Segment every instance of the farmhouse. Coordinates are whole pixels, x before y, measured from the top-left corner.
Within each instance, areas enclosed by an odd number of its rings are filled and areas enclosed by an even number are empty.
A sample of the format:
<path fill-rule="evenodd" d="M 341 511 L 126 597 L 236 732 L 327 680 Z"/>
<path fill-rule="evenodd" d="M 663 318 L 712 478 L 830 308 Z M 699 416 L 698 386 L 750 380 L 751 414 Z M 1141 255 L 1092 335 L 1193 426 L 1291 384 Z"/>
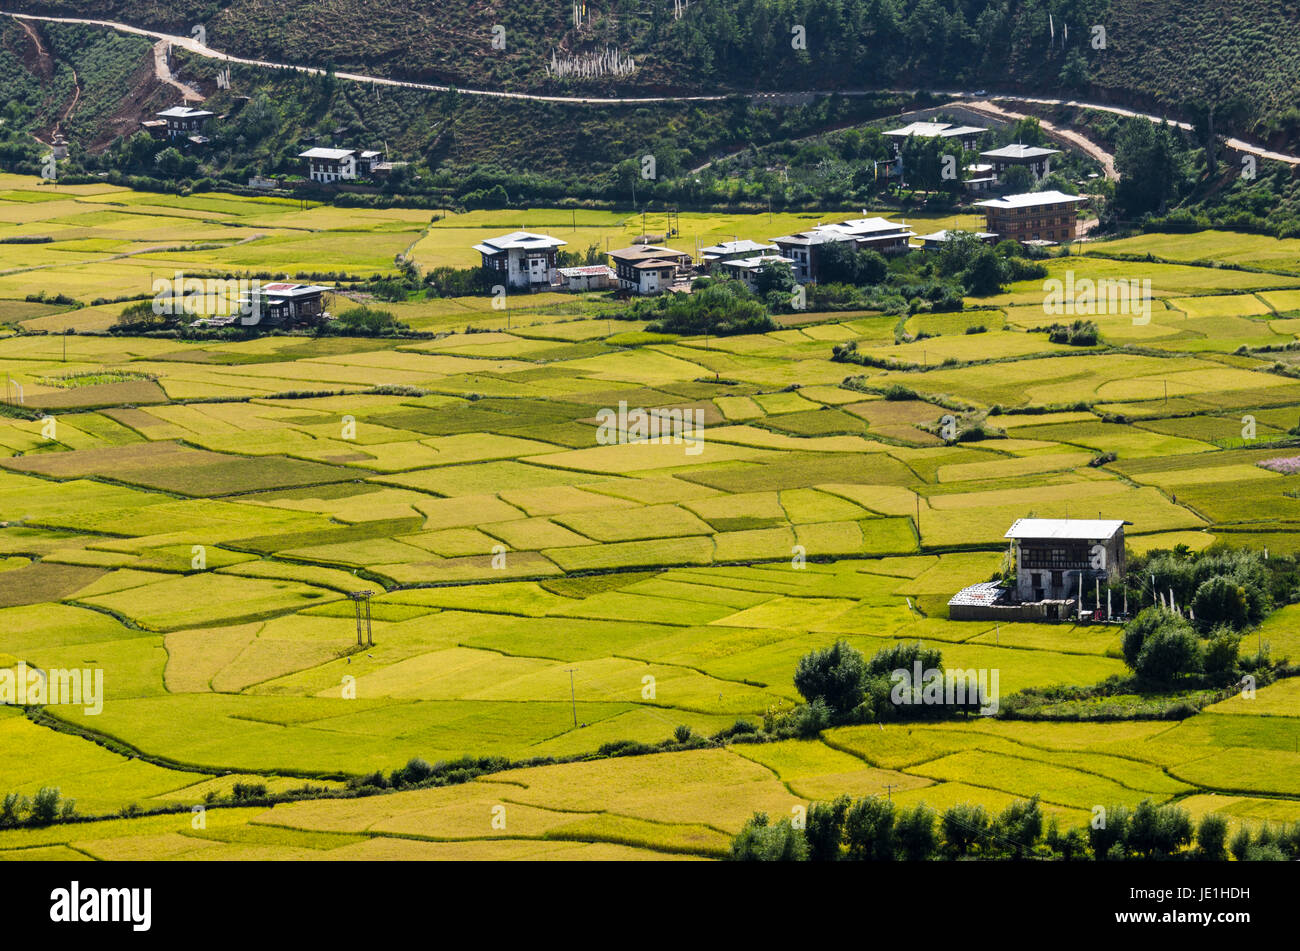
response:
<path fill-rule="evenodd" d="M 751 291 L 757 291 L 759 278 L 775 265 L 784 264 L 794 265 L 794 260 L 777 254 L 764 254 L 746 258 L 730 259 L 722 262 L 721 269 L 727 276 L 742 280 Z"/>
<path fill-rule="evenodd" d="M 918 236 L 922 248 L 928 250 L 939 250 L 954 235 L 959 232 L 942 229 L 934 233 Z M 997 235 L 990 232 L 968 232 L 973 234 L 982 241 L 989 244 L 996 243 Z"/>
<path fill-rule="evenodd" d="M 609 256 L 613 262 L 619 287 L 642 295 L 657 294 L 668 290 L 677 279 L 679 270 L 690 266 L 691 259 L 689 254 L 661 246 L 641 244 L 610 252 Z"/>
<path fill-rule="evenodd" d="M 606 265 L 589 265 L 573 267 L 559 268 L 558 273 L 561 279 L 567 286 L 570 291 L 602 290 L 614 286 L 616 279 L 614 271 Z"/>
<path fill-rule="evenodd" d="M 369 176 L 373 167 L 379 163 L 382 154 L 377 151 L 315 147 L 299 154 L 299 158 L 304 160 L 306 173 L 310 180 L 326 184 Z"/>
<path fill-rule="evenodd" d="M 1077 206 L 1085 199 L 1053 190 L 1009 195 L 975 203 L 985 209 L 986 231 L 995 233 L 1001 239 L 1012 239 L 1024 242 L 1056 242 L 1073 240 L 1076 235 L 1077 219 Z"/>
<path fill-rule="evenodd" d="M 777 246 L 773 244 L 766 244 L 747 239 L 741 240 L 737 239 L 700 249 L 700 262 L 704 270 L 710 271 L 714 265 L 723 262 L 760 255 L 777 250 Z"/>
<path fill-rule="evenodd" d="M 874 217 L 849 220 L 835 224 L 819 225 L 809 231 L 773 238 L 780 254 L 792 260 L 796 280 L 800 283 L 816 283 L 819 278 L 820 249 L 828 244 L 850 242 L 860 249 L 871 249 L 886 254 L 899 253 L 909 249 L 909 239 L 915 235 L 906 225 Z"/>
<path fill-rule="evenodd" d="M 949 618 L 969 620 L 1063 620 L 1075 615 L 1096 617 L 1108 615 L 1109 599 L 1101 597 L 1100 586 L 1123 577 L 1125 563 L 1124 520 L 1107 520 L 1019 518 L 1004 535 L 1010 543 L 1009 557 L 1015 573 L 1014 586 L 999 582 L 982 582 L 959 591 L 949 602 Z M 1082 607 L 1092 601 L 1093 610 L 1085 612 Z"/>
<path fill-rule="evenodd" d="M 905 142 L 909 137 L 950 139 L 959 142 L 964 150 L 972 150 L 977 146 L 979 137 L 989 130 L 985 128 L 972 126 L 958 126 L 950 123 L 917 121 L 903 127 L 885 131 L 883 134 L 892 141 L 895 156 L 900 156 Z"/>
<path fill-rule="evenodd" d="M 1060 154 L 1060 150 L 1014 144 L 997 149 L 981 152 L 980 157 L 993 166 L 994 175 L 1000 180 L 1010 168 L 1020 166 L 1028 169 L 1037 182 L 1050 173 L 1050 161 L 1052 155 Z"/>
<path fill-rule="evenodd" d="M 521 231 L 485 240 L 473 248 L 482 255 L 482 266 L 502 278 L 507 287 L 529 289 L 540 286 L 549 286 L 557 281 L 557 250 L 568 242 L 547 235 Z"/>
<path fill-rule="evenodd" d="M 204 145 L 208 140 L 204 133 L 207 123 L 215 115 L 209 111 L 197 109 L 187 106 L 177 106 L 157 113 L 157 119 L 151 122 L 141 123 L 147 130 L 156 135 L 162 135 L 171 140 L 181 139 Z"/>
<path fill-rule="evenodd" d="M 323 295 L 332 289 L 324 286 L 277 282 L 261 285 L 259 293 L 241 300 L 243 316 L 239 319 L 242 325 L 251 326 L 280 325 L 325 319 L 328 315 L 323 306 Z"/>

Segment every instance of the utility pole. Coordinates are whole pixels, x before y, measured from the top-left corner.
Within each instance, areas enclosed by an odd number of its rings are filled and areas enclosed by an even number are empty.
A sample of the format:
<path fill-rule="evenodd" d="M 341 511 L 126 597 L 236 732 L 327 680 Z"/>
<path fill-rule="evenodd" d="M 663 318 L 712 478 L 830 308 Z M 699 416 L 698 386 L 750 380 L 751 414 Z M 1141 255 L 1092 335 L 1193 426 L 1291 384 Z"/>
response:
<path fill-rule="evenodd" d="M 887 791 L 887 799 L 892 802 L 892 789 L 897 788 L 896 784 L 884 784 Z"/>
<path fill-rule="evenodd" d="M 578 721 L 576 715 L 576 698 L 574 686 L 574 676 L 575 669 L 571 668 L 566 669 L 570 673 L 571 687 L 571 704 L 573 716 L 574 727 L 578 727 Z"/>
<path fill-rule="evenodd" d="M 358 647 L 365 646 L 373 646 L 373 640 L 371 624 L 370 599 L 374 592 L 368 590 L 362 590 L 348 593 L 348 597 L 354 601 Z M 363 645 L 363 631 L 366 643 Z"/>

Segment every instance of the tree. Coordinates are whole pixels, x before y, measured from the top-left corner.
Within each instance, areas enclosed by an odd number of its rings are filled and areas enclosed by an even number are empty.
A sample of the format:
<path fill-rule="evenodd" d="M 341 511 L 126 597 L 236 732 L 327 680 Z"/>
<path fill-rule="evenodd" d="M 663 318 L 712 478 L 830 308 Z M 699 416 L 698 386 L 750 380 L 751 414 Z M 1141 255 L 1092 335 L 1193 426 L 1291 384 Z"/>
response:
<path fill-rule="evenodd" d="M 1203 817 L 1196 831 L 1197 857 L 1207 861 L 1225 861 L 1227 856 L 1228 823 L 1221 815 L 1210 813 Z"/>
<path fill-rule="evenodd" d="M 1114 805 L 1107 808 L 1090 824 L 1088 838 L 1095 860 L 1100 861 L 1125 857 L 1127 853 L 1126 841 L 1131 813 L 1127 808 L 1121 805 Z"/>
<path fill-rule="evenodd" d="M 1171 623 L 1159 629 L 1147 638 L 1138 656 L 1135 671 L 1141 677 L 1159 683 L 1170 683 L 1179 675 L 1201 671 L 1202 665 L 1202 648 L 1198 638 L 1185 621 L 1177 618 L 1177 623 Z"/>
<path fill-rule="evenodd" d="M 1157 604 L 1144 609 L 1125 626 L 1122 641 L 1122 651 L 1125 662 L 1131 669 L 1136 669 L 1138 658 L 1147 638 L 1161 628 L 1167 625 L 1173 619 L 1173 615 Z"/>
<path fill-rule="evenodd" d="M 1210 676 L 1235 675 L 1239 653 L 1241 636 L 1227 627 L 1219 627 L 1212 631 L 1204 646 L 1203 671 Z"/>
<path fill-rule="evenodd" d="M 823 700 L 833 716 L 843 717 L 863 701 L 865 669 L 863 655 L 845 641 L 839 640 L 830 648 L 812 651 L 801 658 L 795 671 L 794 686 L 807 701 Z"/>
<path fill-rule="evenodd" d="M 1029 800 L 1019 800 L 1008 805 L 993 823 L 993 832 L 999 845 L 1006 850 L 1015 858 L 1021 858 L 1032 852 L 1042 835 L 1043 829 L 1043 816 L 1037 794 Z"/>
<path fill-rule="evenodd" d="M 1248 624 L 1249 610 L 1246 589 L 1234 579 L 1221 575 L 1217 575 L 1203 582 L 1196 590 L 1192 606 L 1198 625 L 1208 628 L 1223 624 L 1238 631 Z"/>
<path fill-rule="evenodd" d="M 966 293 L 975 296 L 986 296 L 1000 293 L 1005 277 L 1004 261 L 993 249 L 985 247 L 975 256 L 967 270 L 962 273 L 961 279 Z"/>
<path fill-rule="evenodd" d="M 977 851 L 987 837 L 990 823 L 990 819 L 983 806 L 961 803 L 953 806 L 945 811 L 940 822 L 944 842 L 949 855 L 957 858 L 969 855 Z"/>
<path fill-rule="evenodd" d="M 1116 168 L 1121 177 L 1115 188 L 1115 201 L 1122 214 L 1130 218 L 1139 218 L 1147 214 L 1163 211 L 1168 200 L 1175 192 L 1178 181 L 1178 151 L 1172 131 L 1167 124 L 1156 126 L 1143 119 L 1132 119 L 1127 121 L 1117 140 L 1115 155 Z"/>
<path fill-rule="evenodd" d="M 893 838 L 894 820 L 894 807 L 891 801 L 880 799 L 877 795 L 858 800 L 848 812 L 845 821 L 846 857 L 851 860 L 862 861 L 879 861 L 892 860 L 894 856 Z"/>
<path fill-rule="evenodd" d="M 1191 842 L 1193 833 L 1190 817 L 1187 811 L 1176 806 L 1156 806 L 1149 800 L 1143 800 L 1133 814 L 1128 828 L 1127 843 L 1131 852 L 1135 855 L 1150 859 L 1168 858 Z"/>
<path fill-rule="evenodd" d="M 1035 181 L 1033 174 L 1024 166 L 1017 165 L 1009 167 L 1000 175 L 998 184 L 1009 193 L 1015 194 L 1028 192 L 1033 188 Z"/>
<path fill-rule="evenodd" d="M 806 819 L 805 836 L 808 847 L 808 858 L 812 861 L 835 861 L 841 858 L 841 845 L 846 817 L 851 804 L 850 798 L 846 795 L 842 795 L 830 803 L 815 802 L 809 808 Z"/>
<path fill-rule="evenodd" d="M 922 861 L 930 858 L 936 850 L 938 844 L 935 829 L 936 812 L 923 803 L 919 803 L 912 807 L 903 810 L 896 819 L 894 831 L 894 839 L 899 858 L 909 861 Z"/>
<path fill-rule="evenodd" d="M 1086 58 L 1079 50 L 1073 49 L 1067 56 L 1059 75 L 1060 82 L 1065 88 L 1074 89 L 1080 89 L 1088 85 L 1091 79 Z"/>
<path fill-rule="evenodd" d="M 736 861 L 802 861 L 807 859 L 808 853 L 807 845 L 801 832 L 786 820 L 772 825 L 767 814 L 755 813 L 732 842 L 730 859 Z"/>

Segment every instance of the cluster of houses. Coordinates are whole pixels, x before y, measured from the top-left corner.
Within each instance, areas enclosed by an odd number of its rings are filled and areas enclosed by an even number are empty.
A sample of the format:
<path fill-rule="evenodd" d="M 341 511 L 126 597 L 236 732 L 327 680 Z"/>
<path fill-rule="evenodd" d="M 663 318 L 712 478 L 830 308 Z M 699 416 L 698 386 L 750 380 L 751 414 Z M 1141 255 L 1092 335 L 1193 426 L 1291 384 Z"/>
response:
<path fill-rule="evenodd" d="M 788 264 L 798 284 L 818 283 L 823 251 L 828 245 L 849 243 L 857 249 L 871 249 L 890 256 L 918 247 L 936 250 L 950 237 L 947 229 L 919 236 L 903 222 L 864 216 L 762 241 L 741 238 L 698 249 L 696 255 L 648 242 L 608 252 L 608 263 L 559 268 L 558 251 L 567 242 L 549 235 L 520 231 L 483 241 L 473 247 L 481 254 L 483 266 L 499 274 L 505 287 L 524 290 L 565 288 L 576 291 L 614 289 L 630 294 L 649 295 L 689 288 L 693 276 L 726 274 L 756 289 L 768 268 Z M 988 243 L 1011 239 L 1030 245 L 1053 245 L 1077 237 L 1077 209 L 1083 198 L 1053 190 L 990 197 L 975 204 L 984 210 L 986 226 L 977 236 Z M 1024 168 L 1036 184 L 1051 173 L 1051 157 L 1060 154 L 1059 149 L 1014 144 L 978 152 L 980 161 L 966 166 L 963 186 L 974 193 L 993 190 L 1012 168 Z M 889 175 L 903 175 L 904 144 L 912 137 L 951 139 L 965 151 L 975 151 L 988 128 L 934 121 L 918 121 L 883 133 L 893 143 L 894 159 L 889 165 Z"/>
<path fill-rule="evenodd" d="M 1060 154 L 1060 150 L 1017 143 L 978 152 L 980 161 L 968 165 L 963 169 L 962 184 L 967 191 L 976 193 L 991 191 L 1012 167 L 1024 167 L 1036 184 L 1050 173 L 1052 156 Z M 981 137 L 989 130 L 982 127 L 931 121 L 917 121 L 905 126 L 885 131 L 883 135 L 892 141 L 894 160 L 886 167 L 889 176 L 903 176 L 905 172 L 903 160 L 904 145 L 911 138 L 937 138 L 955 141 L 966 152 L 976 151 Z"/>
<path fill-rule="evenodd" d="M 692 278 L 701 274 L 725 275 L 742 281 L 754 290 L 768 268 L 788 264 L 798 284 L 817 283 L 821 277 L 823 249 L 832 244 L 849 244 L 859 250 L 871 249 L 890 256 L 913 249 L 913 239 L 924 249 L 939 249 L 949 237 L 947 229 L 919 236 L 905 224 L 880 217 L 867 217 L 820 225 L 803 232 L 775 237 L 766 242 L 739 238 L 700 249 L 696 258 L 687 252 L 655 244 L 639 244 L 608 252 L 609 263 L 559 268 L 558 251 L 568 242 L 551 236 L 522 230 L 476 243 L 484 267 L 500 275 L 502 286 L 519 290 L 562 289 L 577 291 L 614 289 L 631 294 L 648 295 L 689 288 Z M 977 202 L 984 210 L 987 228 L 976 236 L 988 243 L 1010 238 L 1031 245 L 1049 245 L 1074 239 L 1077 229 L 1077 209 L 1083 198 L 1054 190 L 1011 195 Z"/>
<path fill-rule="evenodd" d="M 344 184 L 350 181 L 385 176 L 401 163 L 387 162 L 380 151 L 351 148 L 317 147 L 299 153 L 304 177 L 313 182 L 324 185 Z M 206 133 L 208 124 L 216 115 L 210 111 L 184 104 L 157 112 L 154 119 L 142 121 L 141 127 L 156 138 L 185 147 L 207 145 L 210 140 Z M 268 187 L 276 183 L 270 180 L 259 178 L 249 183 L 255 187 Z"/>

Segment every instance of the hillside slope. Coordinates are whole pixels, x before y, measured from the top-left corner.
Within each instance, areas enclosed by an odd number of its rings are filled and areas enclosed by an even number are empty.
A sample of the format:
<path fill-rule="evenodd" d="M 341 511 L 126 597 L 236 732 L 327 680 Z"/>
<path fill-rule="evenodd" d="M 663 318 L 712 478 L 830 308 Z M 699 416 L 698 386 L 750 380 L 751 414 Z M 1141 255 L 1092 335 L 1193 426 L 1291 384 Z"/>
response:
<path fill-rule="evenodd" d="M 411 4 L 390 0 L 225 0 L 178 0 L 12 0 L 9 9 L 52 15 L 108 18 L 188 36 L 202 25 L 209 45 L 235 54 L 473 87 L 541 91 L 705 91 L 798 88 L 870 88 L 906 84 L 933 86 L 957 83 L 1101 95 L 1123 103 L 1178 108 L 1191 99 L 1216 99 L 1240 131 L 1293 137 L 1300 126 L 1300 6 L 1286 0 L 1208 0 L 1194 5 L 1176 0 L 713 0 L 689 5 L 680 20 L 674 20 L 672 0 L 593 0 L 581 28 L 574 28 L 571 0 L 541 0 L 527 5 L 449 0 Z M 548 68 L 553 60 L 609 50 L 633 59 L 637 68 L 624 77 L 603 73 L 583 79 L 557 79 Z M 1105 49 L 1094 49 L 1094 25 L 1105 27 Z M 806 49 L 794 49 L 794 27 L 804 27 Z M 504 27 L 504 49 L 493 48 L 494 26 Z"/>

